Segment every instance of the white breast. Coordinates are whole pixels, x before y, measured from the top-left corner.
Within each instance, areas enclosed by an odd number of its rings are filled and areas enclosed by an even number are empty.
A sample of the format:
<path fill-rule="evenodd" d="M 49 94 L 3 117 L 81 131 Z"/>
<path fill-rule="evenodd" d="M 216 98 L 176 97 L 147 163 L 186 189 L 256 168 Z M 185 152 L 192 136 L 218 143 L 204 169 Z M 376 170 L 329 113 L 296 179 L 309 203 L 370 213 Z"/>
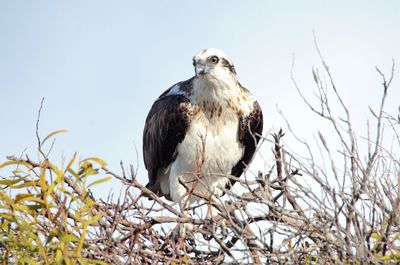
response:
<path fill-rule="evenodd" d="M 238 117 L 235 115 L 229 115 L 221 119 L 209 121 L 201 112 L 192 122 L 182 143 L 178 145 L 178 155 L 176 159 L 172 164 L 170 169 L 169 184 L 171 199 L 176 200 L 186 193 L 186 188 L 179 183 L 179 177 L 189 188 L 196 184 L 195 190 L 202 193 L 215 195 L 222 194 L 220 187 L 224 188 L 229 180 L 226 176 L 230 174 L 232 169 L 242 157 L 243 153 L 243 148 L 238 141 Z"/>
<path fill-rule="evenodd" d="M 218 72 L 218 76 L 211 74 L 206 78 L 193 78 L 193 87 L 188 97 L 193 105 L 195 115 L 187 131 L 184 140 L 177 147 L 177 156 L 175 160 L 165 172 L 160 182 L 162 191 L 176 201 L 187 192 L 185 186 L 190 189 L 192 187 L 198 192 L 205 194 L 212 194 L 217 196 L 222 194 L 222 189 L 228 183 L 232 168 L 239 162 L 243 155 L 244 149 L 238 141 L 239 115 L 246 116 L 253 110 L 254 99 L 248 91 L 243 89 L 234 76 L 230 72 L 222 73 Z M 185 183 L 184 187 L 180 182 Z"/>

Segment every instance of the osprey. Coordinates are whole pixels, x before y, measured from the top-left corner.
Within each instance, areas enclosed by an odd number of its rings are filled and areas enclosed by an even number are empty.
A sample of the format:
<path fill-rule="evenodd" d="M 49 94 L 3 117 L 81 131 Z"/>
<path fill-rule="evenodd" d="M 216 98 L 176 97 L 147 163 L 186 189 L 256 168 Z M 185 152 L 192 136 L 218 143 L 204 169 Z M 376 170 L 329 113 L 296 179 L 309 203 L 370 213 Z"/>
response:
<path fill-rule="evenodd" d="M 149 183 L 145 186 L 160 196 L 165 196 L 168 200 L 179 201 L 192 189 L 199 193 L 218 197 L 222 195 L 224 188 L 229 188 L 235 181 L 230 176 L 239 177 L 251 161 L 262 133 L 263 122 L 261 109 L 258 103 L 251 93 L 238 82 L 234 65 L 230 59 L 220 50 L 212 48 L 202 50 L 193 57 L 195 76 L 185 81 L 177 83 L 162 93 L 152 106 L 146 119 L 143 136 L 143 151 L 145 167 L 148 171 Z"/>

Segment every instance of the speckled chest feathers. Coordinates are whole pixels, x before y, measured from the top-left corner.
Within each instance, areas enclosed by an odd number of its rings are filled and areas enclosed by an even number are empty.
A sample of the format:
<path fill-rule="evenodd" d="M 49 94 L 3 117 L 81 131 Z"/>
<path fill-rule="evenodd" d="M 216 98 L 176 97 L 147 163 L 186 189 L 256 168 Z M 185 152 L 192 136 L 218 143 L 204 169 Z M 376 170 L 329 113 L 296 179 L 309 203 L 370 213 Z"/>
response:
<path fill-rule="evenodd" d="M 179 155 L 171 165 L 169 177 L 169 183 L 160 186 L 165 192 L 169 191 L 173 199 L 177 199 L 180 196 L 185 193 L 186 189 L 179 183 L 179 179 L 189 187 L 193 184 L 197 182 L 196 190 L 199 192 L 221 194 L 221 188 L 226 186 L 229 181 L 228 175 L 230 175 L 232 168 L 236 165 L 243 155 L 244 149 L 238 139 L 239 122 L 241 117 L 250 113 L 254 104 L 254 100 L 248 91 L 241 87 L 239 83 L 233 78 L 219 80 L 210 78 L 208 79 L 194 79 L 192 90 L 188 95 L 190 101 L 192 117 L 189 127 L 183 140 L 177 147 Z M 171 192 L 167 188 L 172 187 Z"/>

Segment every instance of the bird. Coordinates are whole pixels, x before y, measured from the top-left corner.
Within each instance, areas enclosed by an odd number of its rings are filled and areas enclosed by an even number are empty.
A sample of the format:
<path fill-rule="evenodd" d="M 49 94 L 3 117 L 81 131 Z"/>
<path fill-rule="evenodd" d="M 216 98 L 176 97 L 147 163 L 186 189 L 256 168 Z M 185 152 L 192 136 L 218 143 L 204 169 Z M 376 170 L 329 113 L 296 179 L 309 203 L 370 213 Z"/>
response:
<path fill-rule="evenodd" d="M 239 178 L 252 160 L 262 135 L 263 125 L 263 116 L 261 107 L 255 97 L 244 87 L 239 83 L 234 65 L 230 58 L 221 50 L 215 48 L 201 49 L 193 58 L 194 76 L 186 80 L 174 84 L 160 95 L 153 104 L 146 118 L 143 134 L 143 153 L 144 163 L 148 173 L 148 183 L 145 187 L 160 196 L 172 201 L 182 201 L 186 195 L 190 195 L 190 201 L 196 200 L 195 196 L 190 194 L 190 190 L 201 195 L 218 197 L 223 195 L 227 189 L 231 188 L 235 182 L 235 177 Z"/>

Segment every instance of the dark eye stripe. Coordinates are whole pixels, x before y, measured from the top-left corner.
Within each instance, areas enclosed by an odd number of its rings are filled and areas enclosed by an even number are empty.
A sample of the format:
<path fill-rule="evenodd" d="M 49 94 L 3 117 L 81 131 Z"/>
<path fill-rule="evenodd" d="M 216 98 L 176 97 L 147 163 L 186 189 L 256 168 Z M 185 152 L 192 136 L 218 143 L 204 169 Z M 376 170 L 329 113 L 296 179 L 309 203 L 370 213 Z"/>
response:
<path fill-rule="evenodd" d="M 234 65 L 232 65 L 224 58 L 222 58 L 221 61 L 221 66 L 224 67 L 228 68 L 232 73 L 236 75 L 236 73 Z"/>

